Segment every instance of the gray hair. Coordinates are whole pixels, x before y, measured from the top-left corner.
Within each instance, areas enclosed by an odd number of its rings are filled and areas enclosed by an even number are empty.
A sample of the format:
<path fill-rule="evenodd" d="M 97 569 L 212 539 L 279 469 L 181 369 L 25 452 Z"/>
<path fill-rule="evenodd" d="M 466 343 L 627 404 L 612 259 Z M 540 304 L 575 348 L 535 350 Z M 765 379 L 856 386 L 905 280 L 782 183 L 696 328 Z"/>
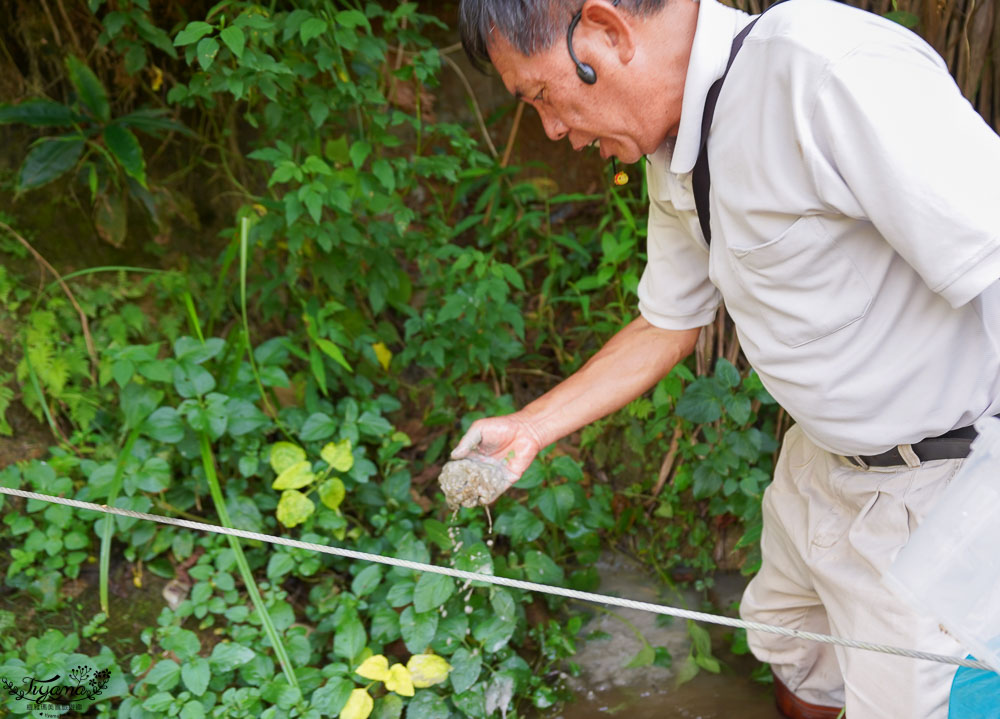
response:
<path fill-rule="evenodd" d="M 459 26 L 463 48 L 474 66 L 483 71 L 490 62 L 489 52 L 490 36 L 495 32 L 504 37 L 513 47 L 526 56 L 548 49 L 559 39 L 563 38 L 573 15 L 583 6 L 581 0 L 461 0 L 459 11 Z M 668 0 L 621 0 L 620 6 L 635 15 L 653 14 L 661 9 Z"/>

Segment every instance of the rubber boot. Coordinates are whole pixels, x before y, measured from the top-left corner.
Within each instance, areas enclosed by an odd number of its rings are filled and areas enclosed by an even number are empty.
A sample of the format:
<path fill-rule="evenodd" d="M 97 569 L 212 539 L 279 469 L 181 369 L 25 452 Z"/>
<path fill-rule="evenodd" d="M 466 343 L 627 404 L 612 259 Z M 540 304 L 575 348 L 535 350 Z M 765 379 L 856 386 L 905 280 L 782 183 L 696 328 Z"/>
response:
<path fill-rule="evenodd" d="M 836 719 L 840 716 L 841 708 L 812 704 L 798 697 L 773 673 L 776 704 L 780 714 L 788 719 Z"/>

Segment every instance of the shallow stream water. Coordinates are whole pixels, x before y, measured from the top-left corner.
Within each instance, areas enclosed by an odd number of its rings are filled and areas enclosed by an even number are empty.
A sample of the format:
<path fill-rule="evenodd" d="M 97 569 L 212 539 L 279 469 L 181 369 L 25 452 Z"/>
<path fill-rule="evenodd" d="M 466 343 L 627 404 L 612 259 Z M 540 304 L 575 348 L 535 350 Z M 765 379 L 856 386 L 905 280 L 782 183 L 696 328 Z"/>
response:
<path fill-rule="evenodd" d="M 592 638 L 578 640 L 577 653 L 572 659 L 580 668 L 580 676 L 567 679 L 578 699 L 557 712 L 546 715 L 546 719 L 604 719 L 615 715 L 632 719 L 781 719 L 775 707 L 771 688 L 749 678 L 756 664 L 751 656 L 735 656 L 728 652 L 725 637 L 732 630 L 712 625 L 704 625 L 713 638 L 713 654 L 724 665 L 719 675 L 701 671 L 692 680 L 678 685 L 676 675 L 689 653 L 691 644 L 685 620 L 657 621 L 657 614 L 614 607 L 610 612 L 597 611 L 579 635 Z M 638 566 L 622 558 L 609 554 L 602 559 L 598 567 L 602 580 L 599 593 L 692 609 L 701 609 L 693 592 L 665 594 Z M 653 647 L 666 647 L 673 659 L 672 668 L 651 666 L 629 669 L 624 667 L 642 648 L 637 632 Z M 740 596 L 745 581 L 739 576 L 727 575 L 716 578 L 714 602 L 726 607 Z"/>

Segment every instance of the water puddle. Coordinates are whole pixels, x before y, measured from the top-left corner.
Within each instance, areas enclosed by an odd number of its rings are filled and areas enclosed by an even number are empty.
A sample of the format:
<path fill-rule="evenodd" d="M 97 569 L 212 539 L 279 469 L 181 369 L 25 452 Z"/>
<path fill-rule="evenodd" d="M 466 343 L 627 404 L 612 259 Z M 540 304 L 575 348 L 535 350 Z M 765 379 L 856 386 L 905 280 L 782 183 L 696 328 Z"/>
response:
<path fill-rule="evenodd" d="M 607 612 L 597 608 L 581 632 L 573 662 L 580 667 L 580 675 L 566 679 L 578 698 L 557 713 L 546 715 L 546 719 L 602 719 L 613 716 L 626 716 L 630 719 L 730 719 L 735 716 L 745 719 L 780 719 L 769 687 L 752 680 L 749 675 L 757 665 L 751 656 L 735 656 L 728 652 L 725 637 L 732 630 L 712 625 L 701 625 L 711 634 L 713 654 L 723 665 L 719 675 L 702 670 L 690 681 L 678 684 L 677 673 L 692 649 L 686 621 L 675 619 L 665 622 L 663 617 L 646 612 L 611 607 Z M 608 554 L 597 565 L 602 578 L 599 593 L 700 610 L 696 593 L 663 595 L 656 583 L 638 566 L 623 558 Z M 740 597 L 744 580 L 737 576 L 717 577 L 714 601 L 721 607 Z M 644 642 L 653 648 L 664 648 L 673 659 L 670 668 L 654 665 L 625 668 L 645 646 Z"/>

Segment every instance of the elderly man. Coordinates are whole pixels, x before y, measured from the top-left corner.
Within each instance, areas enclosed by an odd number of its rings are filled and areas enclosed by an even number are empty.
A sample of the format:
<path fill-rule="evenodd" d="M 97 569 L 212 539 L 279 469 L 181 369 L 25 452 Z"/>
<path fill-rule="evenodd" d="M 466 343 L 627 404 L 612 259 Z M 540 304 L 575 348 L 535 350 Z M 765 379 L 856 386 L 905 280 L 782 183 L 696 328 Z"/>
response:
<path fill-rule="evenodd" d="M 725 302 L 749 362 L 797 424 L 787 432 L 773 482 L 764 496 L 763 567 L 747 588 L 740 610 L 747 619 L 956 656 L 963 651 L 932 619 L 903 604 L 884 588 L 880 578 L 958 469 L 975 433 L 970 424 L 1000 409 L 1000 141 L 959 92 L 940 57 L 914 33 L 887 20 L 828 0 L 790 0 L 764 12 L 738 48 L 734 40 L 753 18 L 709 0 L 461 0 L 461 31 L 472 59 L 491 62 L 511 93 L 535 107 L 549 136 L 580 149 L 599 141 L 601 156 L 632 163 L 645 156 L 649 197 L 648 262 L 639 287 L 639 315 L 572 376 L 516 413 L 475 422 L 452 455 L 500 463 L 513 484 L 543 447 L 642 395 L 693 349 L 699 331 Z M 833 717 L 844 703 L 851 719 L 945 717 L 953 666 L 750 633 L 751 648 L 775 670 L 779 708 L 792 715 Z M 700 154 L 709 87 L 725 74 Z M 691 188 L 696 162 L 701 165 L 698 193 Z"/>

